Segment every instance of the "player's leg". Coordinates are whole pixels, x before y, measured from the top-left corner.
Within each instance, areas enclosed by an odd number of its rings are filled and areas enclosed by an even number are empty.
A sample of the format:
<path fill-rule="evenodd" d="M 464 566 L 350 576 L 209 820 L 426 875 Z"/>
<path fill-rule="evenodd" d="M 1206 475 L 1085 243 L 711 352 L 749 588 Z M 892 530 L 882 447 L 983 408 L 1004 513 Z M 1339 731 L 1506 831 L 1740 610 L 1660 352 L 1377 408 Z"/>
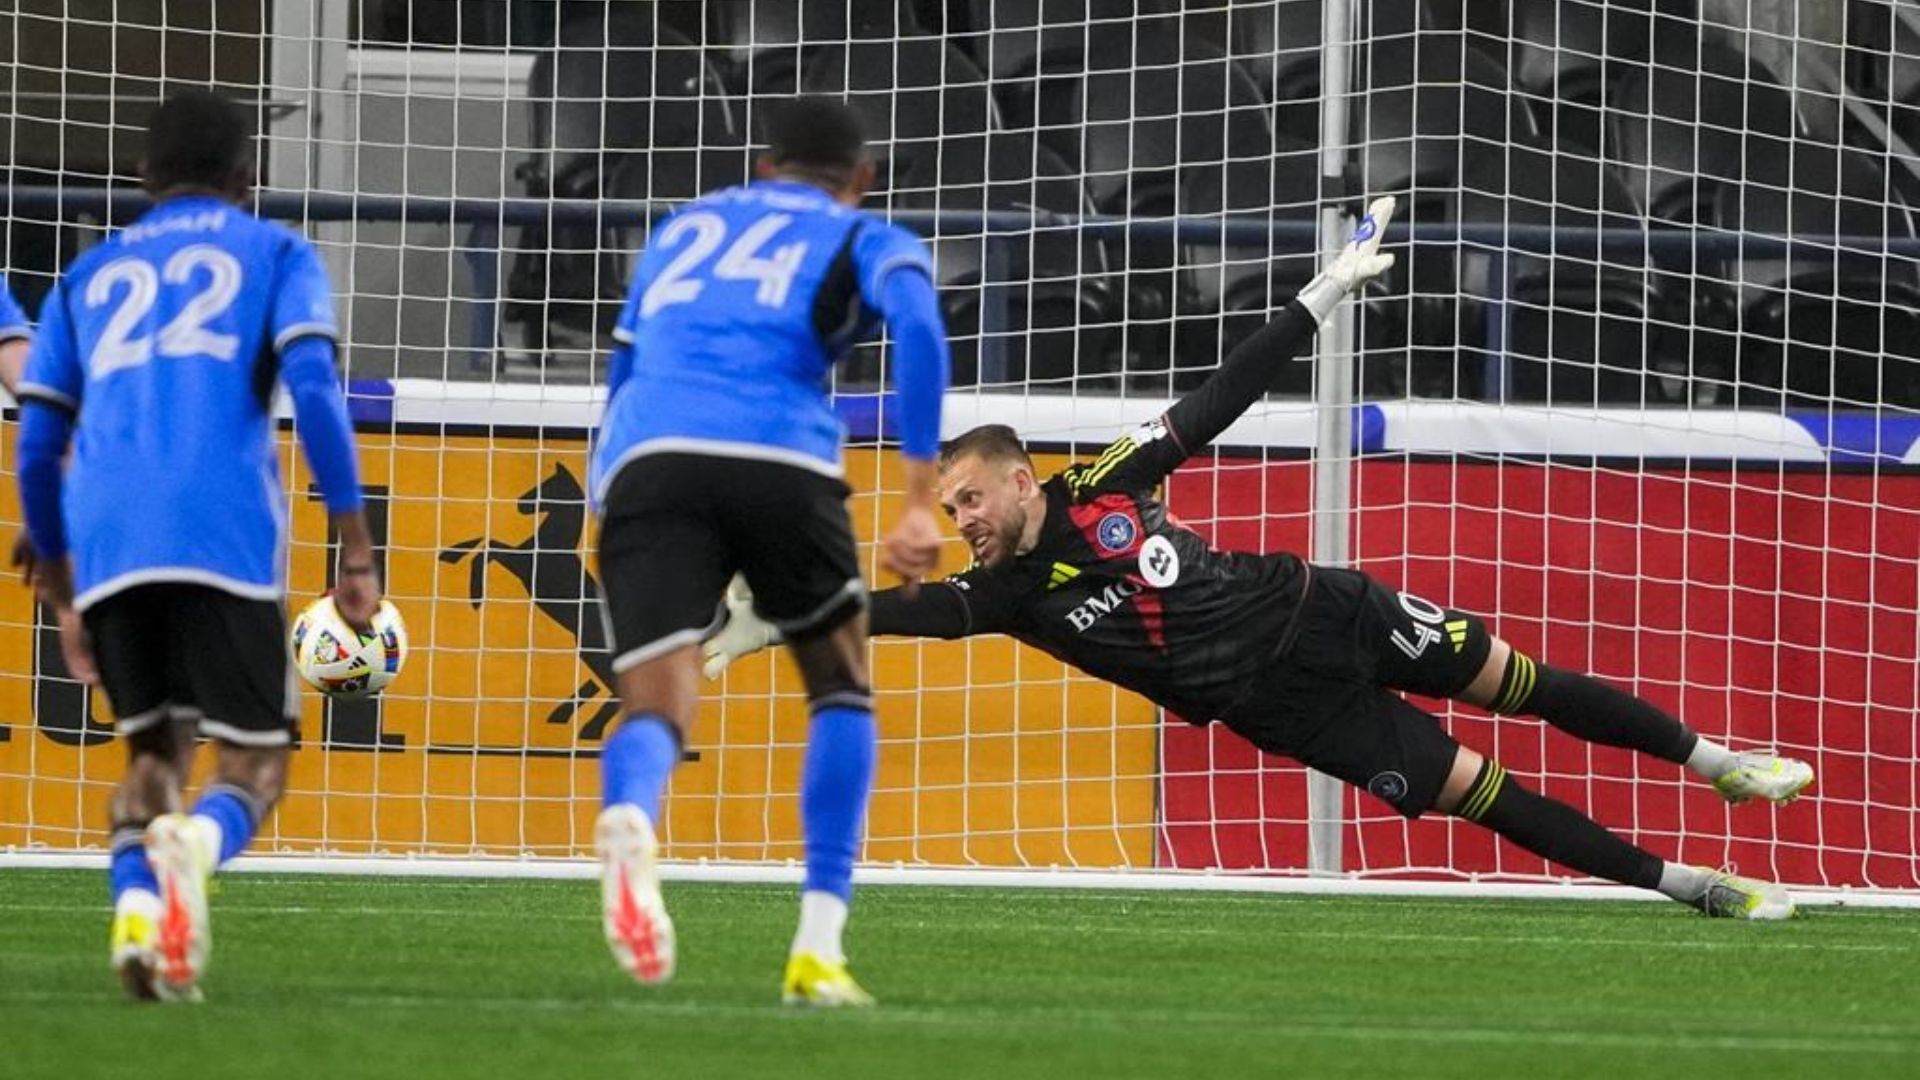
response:
<path fill-rule="evenodd" d="M 1737 753 L 1703 737 L 1658 707 L 1590 676 L 1538 663 L 1489 633 L 1478 616 L 1441 607 L 1419 597 L 1371 583 L 1366 596 L 1367 615 L 1386 642 L 1379 646 L 1379 683 L 1392 688 L 1463 701 L 1504 715 L 1535 716 L 1587 742 L 1639 751 L 1684 766 L 1713 783 L 1723 796 L 1736 803 L 1758 796 L 1778 803 L 1792 800 L 1813 780 L 1812 768 L 1800 761 L 1759 753 Z"/>
<path fill-rule="evenodd" d="M 116 717 L 116 731 L 128 744 L 128 766 L 110 801 L 110 887 L 115 910 L 110 933 L 110 961 L 131 997 L 156 999 L 167 989 L 158 983 L 161 890 L 145 848 L 146 831 L 153 819 L 178 809 L 194 748 L 191 726 L 177 722 L 169 699 L 165 659 L 167 628 L 151 595 L 155 587 L 131 589 L 96 603 L 84 615 L 103 689 Z"/>
<path fill-rule="evenodd" d="M 865 591 L 845 502 L 849 490 L 840 480 L 787 466 L 742 463 L 743 485 L 757 495 L 741 503 L 733 522 L 743 571 L 754 594 L 756 611 L 781 631 L 801 671 L 808 691 L 811 719 L 801 796 L 807 863 L 799 924 L 789 955 L 782 996 L 788 1003 L 835 1006 L 872 1003 L 848 972 L 841 938 L 852 895 L 852 869 L 858 855 L 874 767 L 876 735 L 866 657 Z"/>
<path fill-rule="evenodd" d="M 860 609 L 830 631 L 791 637 L 790 647 L 807 685 L 811 718 L 801 797 L 806 846 L 806 871 L 799 923 L 791 946 L 783 996 L 790 1004 L 865 1005 L 873 1002 L 847 972 L 842 936 L 852 897 L 852 870 L 858 856 L 875 763 L 876 733 L 866 661 L 867 620 Z"/>
<path fill-rule="evenodd" d="M 244 850 L 284 791 L 288 761 L 297 733 L 298 698 L 286 645 L 285 615 L 280 602 L 243 599 L 212 588 L 183 585 L 167 587 L 172 632 L 168 660 L 172 696 L 218 746 L 215 772 L 190 811 L 162 814 L 147 827 L 146 850 L 159 882 L 163 909 L 160 931 L 161 984 L 176 991 L 191 992 L 204 974 L 213 947 L 207 884 L 216 870 Z"/>
<path fill-rule="evenodd" d="M 1764 752 L 1736 752 L 1704 737 L 1654 705 L 1588 675 L 1551 667 L 1533 660 L 1498 638 L 1491 638 L 1486 662 L 1458 699 L 1507 715 L 1533 715 L 1588 742 L 1631 749 L 1682 765 L 1708 781 L 1730 802 L 1740 803 L 1756 797 L 1780 804 L 1793 801 L 1815 778 L 1809 763 Z"/>
<path fill-rule="evenodd" d="M 1521 847 L 1552 861 L 1595 877 L 1657 891 L 1711 916 L 1764 920 L 1788 919 L 1795 911 L 1790 895 L 1778 885 L 1661 859 L 1618 836 L 1569 805 L 1526 789 L 1497 763 L 1466 747 L 1455 747 L 1453 761 L 1434 807 L 1488 828 Z M 1406 710 L 1400 722 L 1409 726 L 1424 724 L 1438 731 L 1439 723 L 1395 697 Z"/>
<path fill-rule="evenodd" d="M 709 500 L 719 490 L 718 459 L 659 454 L 627 464 L 612 484 L 602 509 L 599 560 L 605 614 L 623 717 L 602 747 L 602 809 L 595 826 L 595 848 L 602 865 L 603 931 L 617 963 L 644 985 L 670 979 L 676 962 L 676 936 L 660 890 L 657 831 L 665 787 L 679 760 L 698 707 L 699 643 L 718 627 L 732 564 L 726 538 L 709 517 Z"/>
<path fill-rule="evenodd" d="M 162 916 L 161 888 L 146 849 L 147 829 L 154 820 L 178 810 L 194 752 L 192 723 L 172 720 L 163 707 L 159 720 L 125 735 L 129 751 L 128 767 L 111 800 L 111 819 L 109 876 L 115 912 L 110 937 L 110 960 L 129 996 L 144 1000 L 158 999 L 169 988 L 159 985 L 159 951 Z"/>

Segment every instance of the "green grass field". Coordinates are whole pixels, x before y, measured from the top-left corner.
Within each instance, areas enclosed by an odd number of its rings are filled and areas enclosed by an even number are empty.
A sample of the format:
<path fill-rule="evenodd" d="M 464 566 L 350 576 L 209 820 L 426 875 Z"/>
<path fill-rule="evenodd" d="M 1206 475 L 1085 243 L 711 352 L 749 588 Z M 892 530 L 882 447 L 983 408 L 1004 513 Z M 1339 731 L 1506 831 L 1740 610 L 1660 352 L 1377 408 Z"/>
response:
<path fill-rule="evenodd" d="M 1784 926 L 1709 922 L 1668 904 L 1298 898 L 1245 895 L 868 887 L 861 892 L 848 942 L 861 978 L 882 1002 L 871 1012 L 816 1015 L 780 1007 L 777 981 L 796 904 L 787 887 L 669 885 L 681 943 L 680 974 L 668 989 L 641 990 L 613 967 L 599 938 L 596 884 L 235 875 L 213 899 L 217 949 L 200 1008 L 126 1004 L 105 964 L 104 875 L 61 871 L 0 871 L 0 1076 L 161 1078 L 747 1076 L 1064 1078 L 1234 1076 L 1915 1076 L 1920 1062 L 1920 917 L 1905 912 L 1817 909 Z"/>

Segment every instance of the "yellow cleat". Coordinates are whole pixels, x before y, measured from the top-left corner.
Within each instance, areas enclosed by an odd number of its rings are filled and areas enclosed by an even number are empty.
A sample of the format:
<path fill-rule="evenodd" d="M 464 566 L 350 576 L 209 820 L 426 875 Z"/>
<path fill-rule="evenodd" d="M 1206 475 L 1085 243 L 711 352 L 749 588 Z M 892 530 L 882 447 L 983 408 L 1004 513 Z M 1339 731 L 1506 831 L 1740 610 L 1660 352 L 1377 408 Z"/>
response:
<path fill-rule="evenodd" d="M 157 971 L 156 944 L 158 933 L 155 919 L 146 911 L 124 907 L 115 913 L 110 932 L 110 962 L 130 997 L 139 1000 L 156 1000 L 160 997 L 155 984 Z"/>
<path fill-rule="evenodd" d="M 1806 762 L 1759 752 L 1743 752 L 1737 755 L 1738 765 L 1713 781 L 1716 791 L 1729 803 L 1737 805 L 1756 798 L 1783 805 L 1796 799 L 1814 780 L 1813 768 Z"/>
<path fill-rule="evenodd" d="M 784 978 L 782 999 L 785 1004 L 828 1008 L 873 1006 L 874 1000 L 852 977 L 843 961 L 827 961 L 813 953 L 803 952 L 790 955 Z"/>
<path fill-rule="evenodd" d="M 1782 886 L 1721 871 L 1709 871 L 1714 875 L 1706 890 L 1693 905 L 1709 917 L 1741 919 L 1752 921 L 1776 921 L 1792 918 L 1797 910 L 1789 892 Z"/>

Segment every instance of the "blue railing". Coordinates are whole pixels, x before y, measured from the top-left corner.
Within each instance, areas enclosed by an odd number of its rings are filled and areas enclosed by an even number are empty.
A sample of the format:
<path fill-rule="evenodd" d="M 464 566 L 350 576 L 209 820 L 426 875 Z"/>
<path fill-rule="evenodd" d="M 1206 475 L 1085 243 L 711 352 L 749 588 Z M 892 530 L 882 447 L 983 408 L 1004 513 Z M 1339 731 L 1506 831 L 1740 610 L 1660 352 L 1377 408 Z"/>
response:
<path fill-rule="evenodd" d="M 1486 298 L 1489 386 L 1505 387 L 1506 298 L 1513 288 L 1514 262 L 1506 254 L 1638 257 L 1685 254 L 1756 260 L 1816 257 L 1823 254 L 1920 258 L 1920 237 L 1797 234 L 1790 236 L 1738 232 L 1708 227 L 1561 227 L 1533 223 L 1425 222 L 1396 228 L 1396 240 L 1424 246 L 1479 247 L 1495 258 L 1489 278 L 1494 294 Z M 681 204 L 641 200 L 496 199 L 264 192 L 256 194 L 255 212 L 276 220 L 318 222 L 355 220 L 472 227 L 464 250 L 476 289 L 472 330 L 476 342 L 497 343 L 500 231 L 507 227 L 562 225 L 607 228 L 646 226 Z M 1316 247 L 1318 223 L 1310 217 L 1276 220 L 1234 214 L 1159 218 L 1064 215 L 1050 212 L 898 210 L 889 219 L 922 235 L 980 233 L 990 238 L 983 285 L 981 378 L 993 382 L 1004 378 L 1004 338 L 1010 259 L 993 237 L 1021 237 L 1035 230 L 1073 228 L 1092 238 L 1179 242 L 1218 247 L 1268 247 L 1308 254 Z M 152 204 L 146 192 L 131 187 L 24 185 L 9 188 L 5 204 L 10 215 L 69 222 L 127 223 Z M 476 369 L 492 370 L 492 348 L 484 348 L 472 357 Z"/>

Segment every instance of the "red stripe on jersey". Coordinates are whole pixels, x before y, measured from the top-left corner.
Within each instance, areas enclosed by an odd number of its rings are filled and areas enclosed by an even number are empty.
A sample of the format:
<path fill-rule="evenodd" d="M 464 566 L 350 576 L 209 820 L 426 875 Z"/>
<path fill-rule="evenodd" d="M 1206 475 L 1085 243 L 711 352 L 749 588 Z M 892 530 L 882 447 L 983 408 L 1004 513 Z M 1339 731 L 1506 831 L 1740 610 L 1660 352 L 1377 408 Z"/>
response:
<path fill-rule="evenodd" d="M 1145 535 L 1133 497 L 1123 493 L 1108 493 L 1082 504 L 1068 506 L 1069 517 L 1082 533 L 1090 549 L 1099 557 L 1105 559 L 1119 559 L 1136 557 Z M 1110 541 L 1125 540 L 1124 546 L 1114 547 Z M 1125 524 L 1111 523 L 1108 519 L 1114 519 Z"/>
<path fill-rule="evenodd" d="M 1137 574 L 1128 574 L 1128 579 L 1141 587 L 1140 591 L 1130 599 L 1140 616 L 1142 628 L 1150 644 L 1157 650 L 1165 650 L 1164 606 L 1159 590 Z"/>

